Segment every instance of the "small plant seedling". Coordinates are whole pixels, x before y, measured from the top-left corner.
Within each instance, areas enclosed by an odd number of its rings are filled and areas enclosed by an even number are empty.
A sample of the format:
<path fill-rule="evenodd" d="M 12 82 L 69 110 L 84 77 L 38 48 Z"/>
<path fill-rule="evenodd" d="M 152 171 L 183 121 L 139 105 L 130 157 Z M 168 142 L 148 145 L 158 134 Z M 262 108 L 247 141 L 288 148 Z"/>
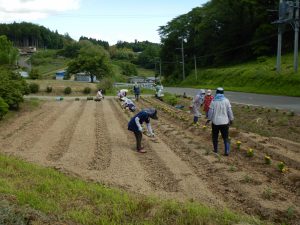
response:
<path fill-rule="evenodd" d="M 294 217 L 294 211 L 295 211 L 293 206 L 289 206 L 291 207 L 288 207 L 287 212 L 286 210 L 287 218 L 289 218 L 290 219 Z"/>
<path fill-rule="evenodd" d="M 272 161 L 271 162 L 271 157 L 267 155 L 265 155 L 264 160 L 265 158 L 265 163 L 268 165 L 270 165 Z"/>
<path fill-rule="evenodd" d="M 206 125 L 203 125 L 202 128 L 204 131 L 208 128 L 207 127 Z"/>
<path fill-rule="evenodd" d="M 273 192 L 271 188 L 268 188 L 264 190 L 262 195 L 264 199 L 270 200 L 272 198 L 273 194 Z"/>
<path fill-rule="evenodd" d="M 277 164 L 277 167 L 279 171 L 283 173 L 284 172 L 286 171 L 286 167 L 284 163 L 285 162 L 281 162 Z"/>
<path fill-rule="evenodd" d="M 241 143 L 241 141 L 237 141 L 236 143 L 237 149 L 240 149 Z"/>
<path fill-rule="evenodd" d="M 246 174 L 243 178 L 243 182 L 247 183 L 251 183 L 253 180 L 251 176 L 247 175 Z"/>
<path fill-rule="evenodd" d="M 233 165 L 231 165 L 230 164 L 229 171 L 234 172 L 238 169 Z"/>
<path fill-rule="evenodd" d="M 254 152 L 252 148 L 249 148 L 247 152 L 247 156 L 249 157 L 253 157 L 254 156 Z"/>

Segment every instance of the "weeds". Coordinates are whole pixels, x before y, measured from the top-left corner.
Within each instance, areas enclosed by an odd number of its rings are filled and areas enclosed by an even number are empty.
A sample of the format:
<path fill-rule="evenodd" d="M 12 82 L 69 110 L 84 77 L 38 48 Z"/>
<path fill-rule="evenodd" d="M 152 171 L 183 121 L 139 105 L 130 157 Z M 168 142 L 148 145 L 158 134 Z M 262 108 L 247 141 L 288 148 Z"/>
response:
<path fill-rule="evenodd" d="M 245 175 L 242 180 L 244 183 L 252 183 L 253 182 L 253 178 L 251 176 L 247 175 Z"/>
<path fill-rule="evenodd" d="M 237 171 L 237 167 L 233 166 L 235 165 L 230 165 L 229 170 L 230 172 L 234 172 Z"/>
<path fill-rule="evenodd" d="M 263 198 L 268 200 L 272 200 L 271 199 L 273 195 L 273 192 L 271 188 L 267 188 L 263 191 L 262 196 Z"/>

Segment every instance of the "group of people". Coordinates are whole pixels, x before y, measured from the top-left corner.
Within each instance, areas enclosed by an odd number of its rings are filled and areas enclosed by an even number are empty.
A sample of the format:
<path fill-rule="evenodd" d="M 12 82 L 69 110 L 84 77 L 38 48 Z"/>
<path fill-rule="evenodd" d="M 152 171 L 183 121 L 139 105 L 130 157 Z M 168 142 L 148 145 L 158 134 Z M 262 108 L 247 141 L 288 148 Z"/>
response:
<path fill-rule="evenodd" d="M 200 109 L 203 105 L 203 110 L 205 113 L 207 119 L 208 115 L 209 107 L 214 98 L 213 94 L 212 96 L 212 92 L 209 88 L 205 93 L 205 89 L 201 89 L 195 96 L 190 107 L 191 111 L 194 115 L 194 123 L 197 123 L 199 119 L 202 115 Z"/>
<path fill-rule="evenodd" d="M 214 96 L 212 95 L 212 91 L 208 89 L 205 93 L 205 89 L 202 89 L 197 93 L 193 99 L 192 103 L 190 107 L 194 117 L 193 123 L 197 123 L 199 119 L 202 115 L 200 110 L 202 106 L 207 120 L 206 125 L 212 122 L 212 140 L 215 154 L 218 152 L 218 141 L 219 131 L 221 134 L 223 139 L 225 152 L 224 155 L 228 157 L 230 149 L 229 134 L 229 127 L 233 122 L 234 117 L 232 111 L 230 102 L 224 95 L 224 88 L 220 87 L 216 89 L 216 95 Z"/>
<path fill-rule="evenodd" d="M 199 119 L 202 115 L 200 109 L 202 106 L 207 120 L 205 125 L 208 125 L 211 121 L 212 127 L 212 139 L 214 151 L 216 153 L 218 153 L 218 137 L 220 132 L 223 139 L 224 144 L 225 156 L 228 156 L 230 151 L 229 132 L 229 127 L 233 122 L 234 118 L 230 102 L 224 95 L 224 89 L 220 87 L 216 89 L 216 94 L 214 97 L 211 90 L 206 91 L 202 89 L 197 93 L 192 102 L 191 108 L 194 115 L 194 123 L 197 123 Z M 146 152 L 141 145 L 143 128 L 142 129 L 142 125 L 145 121 L 147 128 L 149 136 L 154 136 L 154 133 L 151 127 L 150 118 L 154 119 L 158 119 L 157 114 L 157 110 L 154 108 L 147 108 L 149 109 L 144 109 L 131 118 L 128 124 L 128 129 L 134 133 L 136 140 L 136 146 L 137 152 L 142 153 Z"/>

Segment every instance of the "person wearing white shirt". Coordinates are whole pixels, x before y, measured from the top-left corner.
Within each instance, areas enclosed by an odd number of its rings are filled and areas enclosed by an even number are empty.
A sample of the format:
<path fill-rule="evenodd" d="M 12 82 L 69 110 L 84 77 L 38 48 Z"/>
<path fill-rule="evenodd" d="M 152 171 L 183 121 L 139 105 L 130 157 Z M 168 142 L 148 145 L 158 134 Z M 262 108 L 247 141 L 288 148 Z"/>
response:
<path fill-rule="evenodd" d="M 218 136 L 220 131 L 222 136 L 224 142 L 225 152 L 225 156 L 229 156 L 230 147 L 229 138 L 228 140 L 229 134 L 229 127 L 233 122 L 234 118 L 230 102 L 224 95 L 224 89 L 220 87 L 216 89 L 216 95 L 211 103 L 209 108 L 207 124 L 211 121 L 212 123 L 212 140 L 215 154 L 216 153 L 218 152 Z"/>

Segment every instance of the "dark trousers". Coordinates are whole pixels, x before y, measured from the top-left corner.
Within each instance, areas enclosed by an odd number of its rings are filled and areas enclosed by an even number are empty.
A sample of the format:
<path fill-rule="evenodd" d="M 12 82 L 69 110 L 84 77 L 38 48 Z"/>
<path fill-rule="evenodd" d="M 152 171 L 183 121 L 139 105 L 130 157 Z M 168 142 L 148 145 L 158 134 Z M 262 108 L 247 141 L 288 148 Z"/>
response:
<path fill-rule="evenodd" d="M 137 150 L 140 150 L 141 148 L 142 134 L 142 132 L 138 131 L 134 132 L 134 133 L 136 140 L 136 144 Z"/>
<path fill-rule="evenodd" d="M 225 154 L 229 154 L 229 143 L 228 139 L 229 129 L 229 125 L 216 125 L 212 124 L 212 139 L 214 148 L 214 152 L 218 152 L 218 139 L 219 133 L 220 131 L 224 142 L 225 152 Z"/>
<path fill-rule="evenodd" d="M 135 98 L 137 102 L 139 99 L 139 94 L 135 94 Z"/>

